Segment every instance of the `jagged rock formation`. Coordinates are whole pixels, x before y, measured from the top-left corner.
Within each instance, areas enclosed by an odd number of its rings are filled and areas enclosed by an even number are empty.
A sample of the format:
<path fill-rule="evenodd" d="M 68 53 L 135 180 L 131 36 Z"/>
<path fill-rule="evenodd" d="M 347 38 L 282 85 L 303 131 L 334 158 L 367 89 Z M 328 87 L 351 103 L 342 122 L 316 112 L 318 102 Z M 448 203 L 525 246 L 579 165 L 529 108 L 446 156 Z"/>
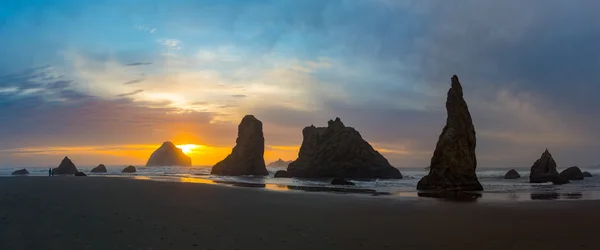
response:
<path fill-rule="evenodd" d="M 439 138 L 431 161 L 429 174 L 421 179 L 418 183 L 417 189 L 422 190 L 450 190 L 479 191 L 483 189 L 477 178 L 476 171 L 477 162 L 475 153 L 476 143 L 476 136 L 474 127 L 468 107 L 463 97 L 463 92 L 462 87 L 457 76 L 455 74 L 451 80 L 451 87 L 447 94 L 446 109 L 448 114 L 446 124 Z"/>
<path fill-rule="evenodd" d="M 540 158 L 535 162 L 531 168 L 530 174 L 529 179 L 530 177 L 530 183 L 536 183 L 553 182 L 551 181 L 560 175 L 557 171 L 557 166 L 555 161 L 547 148 Z"/>
<path fill-rule="evenodd" d="M 297 159 L 289 164 L 287 169 L 289 174 L 294 177 L 314 178 L 325 177 L 368 178 L 397 178 L 401 180 L 402 176 L 399 170 L 390 165 L 386 158 L 373 148 L 368 142 L 363 139 L 358 131 L 351 127 L 346 127 L 338 117 L 334 120 L 330 120 L 327 127 L 316 127 L 312 125 L 303 129 L 303 141 Z"/>
<path fill-rule="evenodd" d="M 214 165 L 211 171 L 211 174 L 218 175 L 228 175 L 232 176 L 247 175 L 268 175 L 264 160 L 264 139 L 262 127 L 262 122 L 254 117 L 253 115 L 246 115 L 242 120 L 238 127 L 238 135 L 235 147 L 232 149 L 232 153 L 223 160 Z"/>
<path fill-rule="evenodd" d="M 106 167 L 104 166 L 106 165 L 100 164 L 96 167 L 94 168 L 89 172 L 94 173 L 106 173 L 107 171 Z"/>
<path fill-rule="evenodd" d="M 77 172 L 76 174 L 75 172 L 75 176 L 87 176 L 85 173 L 81 172 Z"/>
<path fill-rule="evenodd" d="M 514 169 L 509 170 L 505 175 L 504 178 L 507 179 L 519 179 L 521 177 L 519 173 Z"/>
<path fill-rule="evenodd" d="M 146 164 L 147 167 L 160 166 L 191 166 L 191 157 L 187 156 L 181 149 L 176 147 L 172 142 L 166 141 L 156 150 L 152 153 L 149 159 Z"/>
<path fill-rule="evenodd" d="M 285 170 L 281 170 L 277 171 L 274 175 L 274 178 L 291 178 L 292 176 Z"/>
<path fill-rule="evenodd" d="M 137 172 L 135 166 L 130 165 L 130 166 L 127 167 L 122 170 L 122 173 L 133 173 Z"/>
<path fill-rule="evenodd" d="M 78 172 L 79 172 L 75 165 L 74 164 L 68 157 L 64 157 L 64 159 L 63 159 L 58 167 L 53 169 L 53 173 L 56 174 L 75 174 Z"/>
<path fill-rule="evenodd" d="M 583 180 L 584 178 L 584 176 L 581 170 L 577 166 L 573 166 L 564 170 L 559 174 L 561 178 L 568 180 Z"/>
<path fill-rule="evenodd" d="M 354 186 L 355 184 L 355 183 L 348 181 L 343 178 L 339 177 L 335 177 L 331 182 L 332 185 L 349 185 Z"/>
<path fill-rule="evenodd" d="M 22 169 L 14 171 L 11 175 L 28 175 L 30 174 L 27 169 Z"/>
<path fill-rule="evenodd" d="M 276 161 L 272 162 L 267 165 L 267 167 L 286 167 L 293 161 L 284 161 L 280 158 Z"/>
<path fill-rule="evenodd" d="M 588 177 L 592 177 L 592 174 L 590 172 L 584 171 L 582 174 L 583 176 L 587 178 Z"/>

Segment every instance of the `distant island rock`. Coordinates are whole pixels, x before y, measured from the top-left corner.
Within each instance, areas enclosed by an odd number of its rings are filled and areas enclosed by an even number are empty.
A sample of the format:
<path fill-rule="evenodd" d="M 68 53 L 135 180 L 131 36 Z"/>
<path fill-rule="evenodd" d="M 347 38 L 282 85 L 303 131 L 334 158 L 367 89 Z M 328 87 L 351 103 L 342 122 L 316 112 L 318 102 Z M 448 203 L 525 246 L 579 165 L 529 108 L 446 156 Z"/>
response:
<path fill-rule="evenodd" d="M 53 173 L 56 174 L 73 174 L 73 175 L 79 172 L 75 165 L 74 164 L 69 158 L 65 156 L 58 167 L 53 169 Z"/>
<path fill-rule="evenodd" d="M 530 183 L 536 183 L 553 182 L 553 180 L 560 176 L 557 170 L 557 165 L 550 152 L 546 149 L 543 153 L 541 157 L 537 160 L 535 162 L 531 168 L 530 173 Z"/>
<path fill-rule="evenodd" d="M 277 171 L 274 175 L 274 178 L 291 178 L 292 176 L 285 170 L 281 170 Z"/>
<path fill-rule="evenodd" d="M 81 172 L 77 172 L 76 174 L 75 172 L 75 176 L 87 176 L 85 173 Z"/>
<path fill-rule="evenodd" d="M 218 175 L 235 176 L 246 175 L 268 175 L 264 160 L 264 144 L 263 127 L 262 122 L 252 115 L 246 115 L 242 120 L 238 127 L 238 136 L 236 140 L 236 144 L 231 153 L 223 160 L 214 165 L 211 171 L 211 174 Z"/>
<path fill-rule="evenodd" d="M 570 167 L 564 170 L 559 174 L 563 179 L 570 180 L 583 180 L 584 178 L 584 176 L 582 172 L 579 167 L 575 166 L 571 167 Z"/>
<path fill-rule="evenodd" d="M 106 167 L 104 166 L 106 165 L 100 164 L 96 167 L 94 168 L 89 172 L 94 173 L 106 173 L 107 171 Z"/>
<path fill-rule="evenodd" d="M 476 145 L 476 136 L 474 127 L 468 107 L 463 97 L 463 90 L 458 78 L 455 74 L 451 79 L 451 87 L 448 92 L 446 101 L 447 119 L 445 127 L 440 135 L 431 161 L 429 174 L 425 176 L 417 183 L 417 190 L 447 190 L 470 191 L 480 191 L 484 189 L 478 180 L 476 173 L 476 169 L 477 163 L 475 151 Z"/>
<path fill-rule="evenodd" d="M 136 169 L 136 167 L 131 165 L 125 168 L 120 172 L 124 173 L 133 173 L 137 172 Z"/>
<path fill-rule="evenodd" d="M 589 172 L 585 171 L 582 173 L 584 177 L 589 178 L 587 177 L 592 177 L 592 174 Z"/>
<path fill-rule="evenodd" d="M 521 177 L 519 173 L 514 169 L 509 170 L 505 175 L 504 178 L 507 179 L 519 179 Z"/>
<path fill-rule="evenodd" d="M 286 167 L 293 161 L 285 161 L 280 158 L 276 161 L 272 162 L 268 164 L 267 163 L 267 167 Z"/>
<path fill-rule="evenodd" d="M 327 127 L 316 127 L 312 125 L 303 129 L 303 141 L 297 159 L 289 164 L 287 170 L 290 175 L 294 177 L 312 178 L 331 177 L 358 178 L 394 178 L 401 179 L 402 175 L 399 170 L 390 165 L 387 159 L 372 147 L 368 142 L 363 139 L 358 131 L 351 127 L 346 127 L 338 117 L 334 120 L 330 120 Z"/>
<path fill-rule="evenodd" d="M 348 181 L 343 178 L 339 177 L 337 177 L 333 179 L 330 184 L 335 185 L 349 185 L 354 186 L 355 184 L 355 183 Z"/>
<path fill-rule="evenodd" d="M 22 169 L 14 171 L 11 175 L 28 175 L 30 174 L 27 169 Z"/>
<path fill-rule="evenodd" d="M 181 149 L 176 147 L 172 142 L 166 141 L 156 150 L 152 153 L 149 159 L 146 164 L 146 167 L 165 166 L 192 166 L 191 157 L 187 156 Z"/>

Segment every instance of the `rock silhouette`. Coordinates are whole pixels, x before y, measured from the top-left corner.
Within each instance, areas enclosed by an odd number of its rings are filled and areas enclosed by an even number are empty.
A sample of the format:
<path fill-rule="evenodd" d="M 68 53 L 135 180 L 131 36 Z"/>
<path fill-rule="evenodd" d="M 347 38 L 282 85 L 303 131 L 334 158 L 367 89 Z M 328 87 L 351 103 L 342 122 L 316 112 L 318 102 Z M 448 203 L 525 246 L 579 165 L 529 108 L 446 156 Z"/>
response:
<path fill-rule="evenodd" d="M 335 185 L 351 185 L 351 186 L 355 185 L 355 183 L 348 181 L 343 178 L 339 177 L 337 177 L 333 179 L 330 184 Z"/>
<path fill-rule="evenodd" d="M 451 79 L 451 87 L 447 94 L 446 109 L 448 114 L 446 124 L 439 138 L 431 161 L 429 174 L 424 177 L 418 182 L 417 189 L 422 190 L 452 190 L 479 191 L 483 189 L 477 178 L 476 171 L 477 162 L 475 153 L 476 143 L 476 136 L 474 127 L 468 107 L 463 97 L 463 90 L 458 78 L 455 74 Z"/>
<path fill-rule="evenodd" d="M 122 170 L 122 173 L 133 173 L 137 172 L 136 169 L 136 167 L 131 165 L 127 167 Z"/>
<path fill-rule="evenodd" d="M 373 148 L 368 142 L 363 139 L 358 131 L 351 127 L 346 127 L 338 117 L 334 120 L 330 120 L 327 127 L 316 127 L 312 125 L 303 129 L 303 141 L 297 159 L 289 164 L 287 169 L 289 174 L 294 177 L 314 178 L 325 177 L 366 178 L 397 178 L 401 180 L 402 176 L 399 170 L 390 165 L 386 158 Z"/>
<path fill-rule="evenodd" d="M 27 169 L 22 169 L 14 171 L 11 175 L 26 175 L 30 174 Z"/>
<path fill-rule="evenodd" d="M 100 164 L 96 167 L 94 168 L 89 172 L 94 173 L 106 173 L 107 171 L 106 167 L 104 166 L 106 165 Z"/>
<path fill-rule="evenodd" d="M 541 157 L 535 162 L 531 168 L 530 175 L 530 183 L 537 183 L 552 182 L 552 180 L 559 176 L 559 174 L 556 169 L 557 167 L 556 163 L 547 148 L 543 153 Z"/>
<path fill-rule="evenodd" d="M 274 178 L 288 178 L 293 177 L 285 170 L 280 170 L 275 173 Z"/>
<path fill-rule="evenodd" d="M 53 173 L 56 174 L 75 174 L 78 172 L 79 172 L 75 165 L 74 164 L 68 157 L 64 157 L 59 166 L 58 167 L 53 169 Z"/>
<path fill-rule="evenodd" d="M 191 157 L 190 157 L 183 153 L 182 149 L 178 148 L 170 141 L 166 141 L 156 150 L 152 153 L 149 159 L 146 164 L 147 167 L 160 166 L 191 166 Z"/>
<path fill-rule="evenodd" d="M 517 179 L 521 177 L 519 173 L 514 169 L 509 170 L 505 175 L 504 178 L 507 179 Z"/>
<path fill-rule="evenodd" d="M 570 180 L 583 180 L 584 178 L 584 176 L 581 170 L 577 166 L 573 166 L 564 170 L 559 174 L 563 179 Z"/>
<path fill-rule="evenodd" d="M 592 174 L 590 172 L 584 171 L 582 174 L 583 176 L 587 178 L 588 177 L 592 177 Z"/>
<path fill-rule="evenodd" d="M 267 165 L 267 167 L 286 167 L 293 161 L 284 161 L 280 158 L 276 161 L 272 162 Z"/>
<path fill-rule="evenodd" d="M 242 120 L 238 127 L 238 135 L 235 146 L 232 150 L 232 153 L 223 160 L 214 165 L 211 171 L 211 174 L 218 175 L 227 175 L 231 176 L 248 175 L 268 175 L 264 160 L 264 139 L 262 127 L 262 122 L 254 117 L 253 115 L 246 115 Z"/>
<path fill-rule="evenodd" d="M 85 173 L 81 172 L 77 172 L 76 174 L 75 172 L 75 176 L 87 176 Z"/>

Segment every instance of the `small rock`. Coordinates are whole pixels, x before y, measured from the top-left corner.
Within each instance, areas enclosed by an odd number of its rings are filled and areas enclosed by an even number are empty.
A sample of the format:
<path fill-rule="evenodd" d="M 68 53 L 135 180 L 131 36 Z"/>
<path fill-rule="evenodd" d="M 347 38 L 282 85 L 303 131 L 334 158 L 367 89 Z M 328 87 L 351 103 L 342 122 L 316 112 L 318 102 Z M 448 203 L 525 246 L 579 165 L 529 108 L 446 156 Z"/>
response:
<path fill-rule="evenodd" d="M 77 172 L 76 174 L 75 172 L 75 176 L 87 176 L 85 173 L 81 172 Z"/>
<path fill-rule="evenodd" d="M 585 171 L 582 173 L 584 177 L 592 177 L 592 174 L 589 172 Z"/>
<path fill-rule="evenodd" d="M 130 166 L 127 167 L 122 170 L 122 173 L 135 173 L 136 171 L 136 170 L 135 166 L 130 165 Z"/>
<path fill-rule="evenodd" d="M 106 173 L 107 171 L 106 167 L 104 166 L 106 165 L 100 164 L 96 167 L 94 168 L 89 172 L 94 173 Z"/>
<path fill-rule="evenodd" d="M 31 174 L 27 171 L 29 170 L 23 169 L 18 170 L 14 171 L 11 175 L 26 175 Z"/>
<path fill-rule="evenodd" d="M 514 169 L 509 170 L 505 175 L 504 178 L 507 179 L 517 179 L 521 177 L 519 173 Z"/>
<path fill-rule="evenodd" d="M 331 182 L 332 185 L 349 185 L 353 186 L 356 185 L 352 182 L 346 180 L 343 178 L 338 177 L 334 178 Z"/>
<path fill-rule="evenodd" d="M 291 178 L 291 175 L 285 170 L 280 170 L 275 173 L 274 178 Z"/>
<path fill-rule="evenodd" d="M 582 172 L 577 166 L 573 166 L 564 170 L 560 173 L 560 177 L 567 180 L 583 180 L 584 178 L 584 176 Z"/>

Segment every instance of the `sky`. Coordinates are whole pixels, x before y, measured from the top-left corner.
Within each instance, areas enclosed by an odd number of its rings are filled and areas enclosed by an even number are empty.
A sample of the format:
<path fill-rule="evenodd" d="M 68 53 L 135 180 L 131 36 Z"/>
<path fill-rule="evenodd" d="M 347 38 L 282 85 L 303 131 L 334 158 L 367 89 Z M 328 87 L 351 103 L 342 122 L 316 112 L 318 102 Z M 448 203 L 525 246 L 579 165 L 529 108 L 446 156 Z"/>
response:
<path fill-rule="evenodd" d="M 66 154 L 78 165 L 113 165 L 144 164 L 153 150 L 168 140 L 185 146 L 195 165 L 211 166 L 226 156 L 235 142 L 238 123 L 245 114 L 253 114 L 263 122 L 267 163 L 278 159 L 295 160 L 302 140 L 302 128 L 309 125 L 326 126 L 328 120 L 339 116 L 347 126 L 352 126 L 396 167 L 427 167 L 446 118 L 444 103 L 452 74 L 459 75 L 477 134 L 477 154 L 479 167 L 530 167 L 547 147 L 560 167 L 600 165 L 600 11 L 600 1 L 438 0 L 103 0 L 92 1 L 48 0 L 0 0 L 0 166 L 56 166 Z"/>

